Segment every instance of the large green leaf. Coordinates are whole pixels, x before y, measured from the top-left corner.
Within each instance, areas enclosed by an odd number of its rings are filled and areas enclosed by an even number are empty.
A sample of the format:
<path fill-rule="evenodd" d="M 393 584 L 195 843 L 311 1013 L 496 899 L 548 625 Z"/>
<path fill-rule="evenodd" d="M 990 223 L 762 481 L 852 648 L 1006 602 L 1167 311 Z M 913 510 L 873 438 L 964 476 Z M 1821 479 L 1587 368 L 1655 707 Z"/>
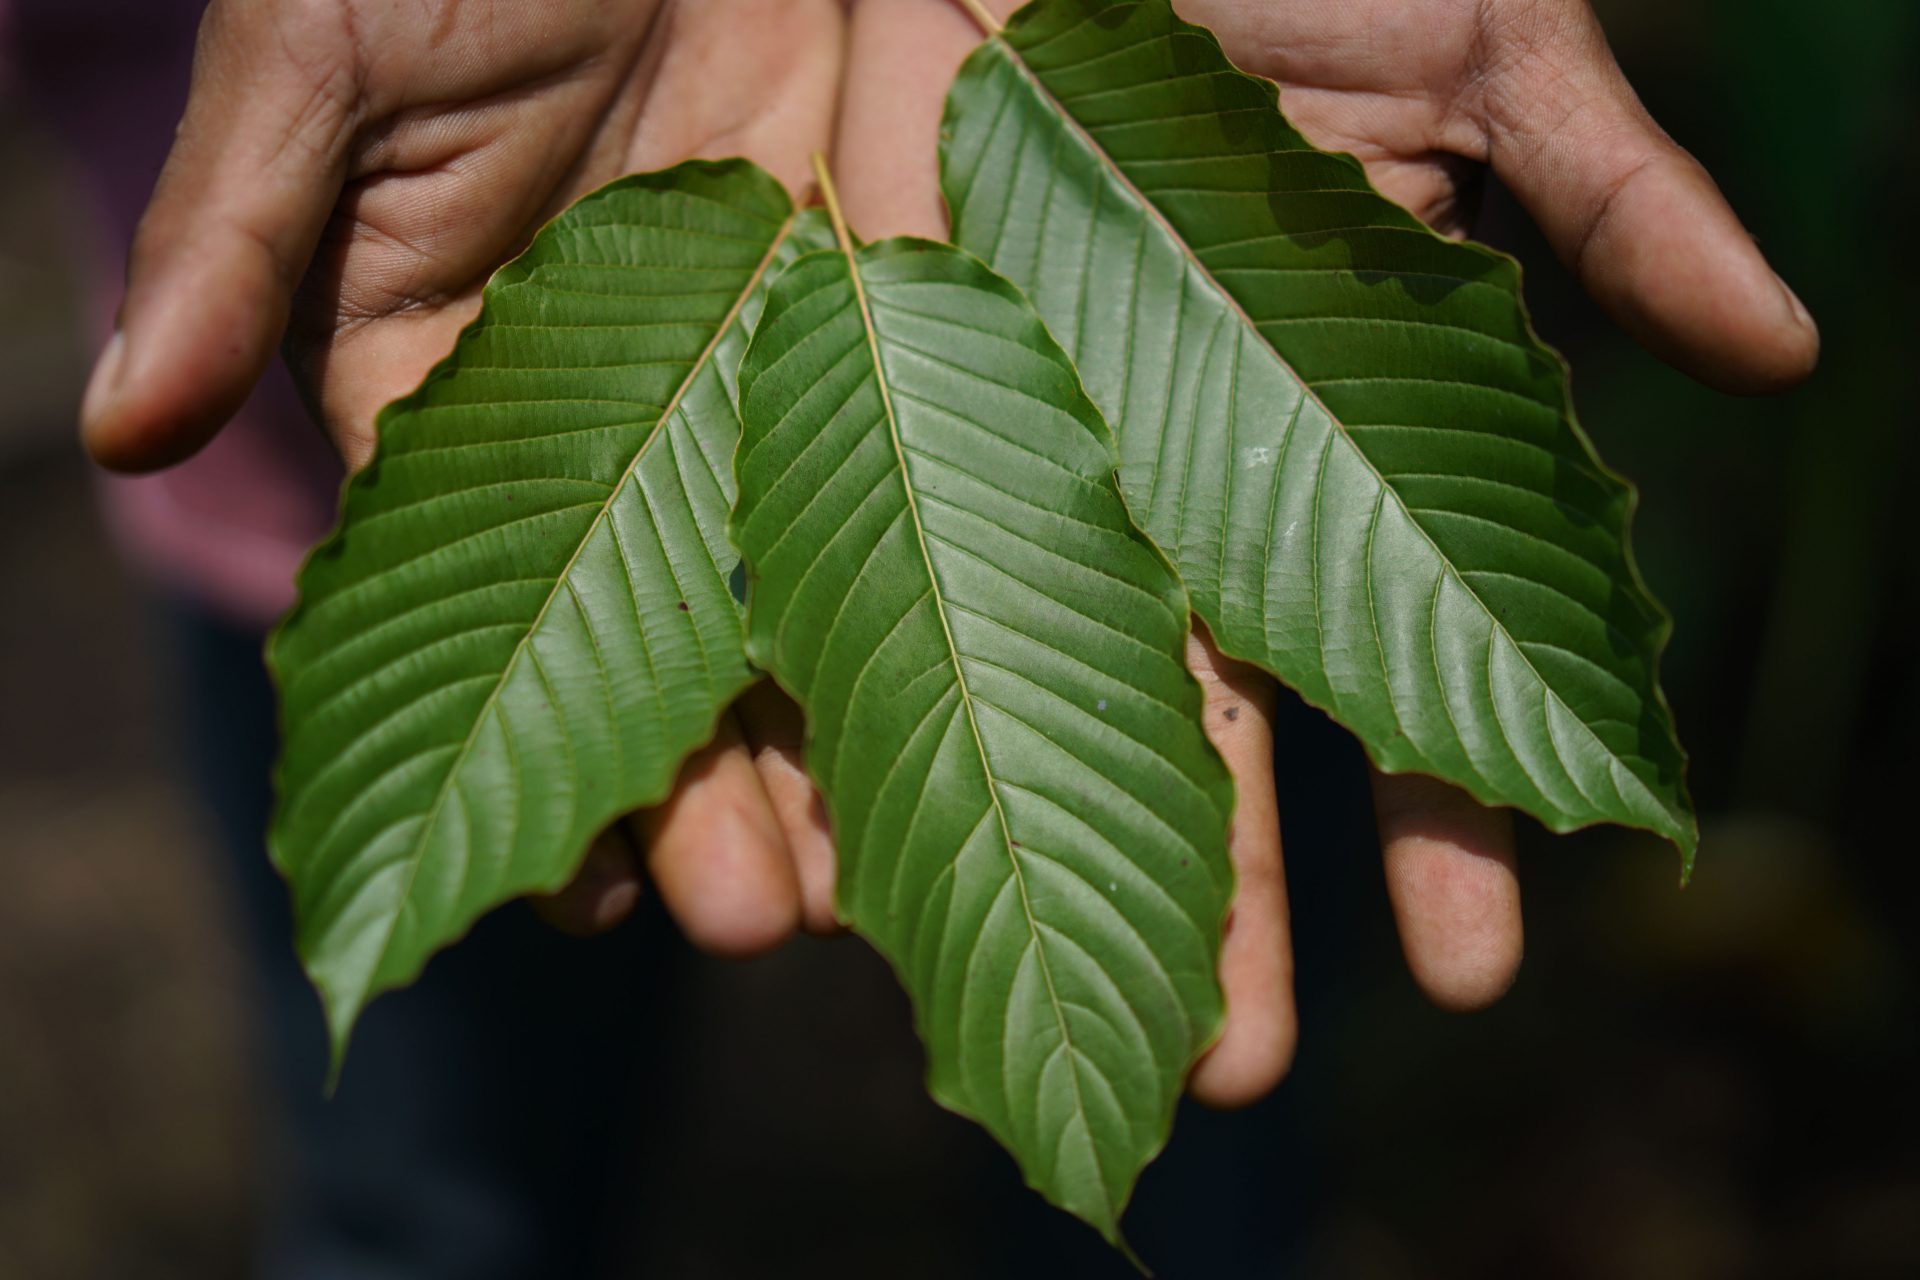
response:
<path fill-rule="evenodd" d="M 1114 481 L 1110 436 L 1064 355 L 1019 293 L 971 257 L 925 241 L 891 240 L 859 251 L 809 254 L 778 278 L 741 370 L 742 437 L 733 533 L 750 571 L 748 649 L 807 709 L 809 768 L 825 797 L 839 844 L 839 909 L 892 960 L 914 1003 L 937 1100 L 985 1124 L 1017 1157 L 1031 1185 L 1117 1242 L 1117 1220 L 1139 1170 L 1163 1144 L 1184 1076 L 1222 1018 L 1215 965 L 1232 876 L 1225 843 L 1232 784 L 1200 726 L 1201 693 L 1183 663 L 1188 603 L 1173 571 L 1128 518 Z"/>
<path fill-rule="evenodd" d="M 745 162 L 695 163 L 614 183 L 570 208 L 488 284 L 481 313 L 419 389 L 381 413 L 377 457 L 347 485 L 339 527 L 301 571 L 299 605 L 269 645 L 286 735 L 271 848 L 296 897 L 299 950 L 323 998 L 337 1056 L 366 1001 L 413 978 L 433 951 L 461 936 L 481 913 L 513 896 L 563 886 L 595 833 L 620 814 L 663 798 L 685 756 L 711 736 L 720 710 L 751 680 L 729 578 L 738 564 L 724 537 L 737 425 L 733 373 L 773 271 L 832 236 L 819 213 L 797 213 L 776 180 Z"/>
<path fill-rule="evenodd" d="M 966 63 L 948 102 L 942 174 L 957 240 L 1028 291 L 1117 431 L 1129 505 L 1176 563 L 1222 649 L 1265 666 L 1358 734 L 1379 766 L 1448 778 L 1485 802 L 1519 806 L 1558 831 L 1613 820 L 1672 838 L 1690 865 L 1696 837 L 1680 751 L 1656 675 L 1669 624 L 1639 579 L 1626 540 L 1632 490 L 1602 466 L 1575 421 L 1562 362 L 1533 333 L 1520 300 L 1518 266 L 1501 254 L 1440 238 L 1372 189 L 1355 159 L 1314 149 L 1281 115 L 1273 85 L 1234 70 L 1209 32 L 1178 20 L 1165 0 L 1043 0 L 1024 9 Z"/>

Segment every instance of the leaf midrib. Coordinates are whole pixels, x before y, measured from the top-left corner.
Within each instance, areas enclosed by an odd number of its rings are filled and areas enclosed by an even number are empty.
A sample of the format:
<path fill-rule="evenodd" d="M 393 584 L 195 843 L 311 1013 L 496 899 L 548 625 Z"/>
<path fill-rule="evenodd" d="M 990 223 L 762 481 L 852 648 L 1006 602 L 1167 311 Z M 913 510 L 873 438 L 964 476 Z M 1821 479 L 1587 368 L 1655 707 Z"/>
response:
<path fill-rule="evenodd" d="M 1638 792 L 1682 834 L 1688 826 L 1646 783 L 1632 765 L 1605 743 L 1541 673 L 1519 641 L 1503 625 L 1497 613 L 1477 591 L 1419 521 L 1411 516 L 1404 499 L 1351 436 L 1343 419 L 1332 411 L 1225 287 L 1216 278 L 1179 231 L 1127 175 L 1109 153 L 1045 85 L 1006 38 L 1003 29 L 990 32 L 987 40 L 1042 101 L 1051 106 L 1066 128 L 1079 136 L 1092 154 L 1154 222 L 1158 223 L 1184 258 L 1192 264 L 1206 285 L 1259 340 L 1306 397 L 1318 406 L 1346 444 L 1386 492 L 1391 492 L 1407 521 L 1429 545 L 1445 570 L 1488 616 L 1492 629 L 1502 635 L 1543 689 L 1564 710 L 1587 738 L 1631 777 Z M 1430 229 L 1405 228 L 1431 235 Z"/>
<path fill-rule="evenodd" d="M 793 209 L 780 224 L 760 262 L 753 269 L 729 309 L 664 406 L 554 580 L 553 587 L 510 654 L 486 700 L 476 712 L 471 729 L 448 764 L 445 777 L 423 819 L 421 833 L 407 857 L 408 872 L 398 898 L 402 906 L 410 897 L 443 806 L 455 789 L 455 781 L 501 695 L 555 602 L 560 599 L 582 554 L 674 414 L 711 359 L 787 239 L 802 210 Z M 388 922 L 362 991 L 373 985 L 390 952 L 403 910 L 387 912 Z"/>
<path fill-rule="evenodd" d="M 1080 1057 L 1051 970 L 1040 922 L 1034 911 L 1018 851 L 1000 795 L 1000 785 L 989 757 L 968 684 L 964 662 L 953 633 L 945 598 L 921 516 L 870 305 L 857 261 L 842 226 L 835 226 L 842 234 L 839 247 L 846 261 L 874 369 L 877 384 L 917 546 L 929 579 L 932 597 L 986 785 L 990 804 L 998 825 L 1051 1008 L 1068 1058 L 1075 1110 L 1091 1139 L 1091 1118 L 1079 1083 Z M 1096 1157 L 1095 1178 L 1109 1220 L 1115 1208 Z"/>

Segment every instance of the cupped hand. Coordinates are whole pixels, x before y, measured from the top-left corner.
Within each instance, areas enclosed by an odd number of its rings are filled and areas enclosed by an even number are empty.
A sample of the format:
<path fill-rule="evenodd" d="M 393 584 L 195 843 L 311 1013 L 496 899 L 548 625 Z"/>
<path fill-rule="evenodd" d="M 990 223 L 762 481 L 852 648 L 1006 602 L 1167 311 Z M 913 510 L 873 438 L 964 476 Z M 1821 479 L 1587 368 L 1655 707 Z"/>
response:
<path fill-rule="evenodd" d="M 1818 336 L 1803 308 L 1766 263 L 1703 169 L 1656 126 L 1627 85 L 1585 0 L 1174 0 L 1182 17 L 1211 26 L 1240 67 L 1278 81 L 1289 117 L 1320 146 L 1354 152 L 1383 191 L 1446 233 L 1465 234 L 1480 176 L 1488 167 L 1511 188 L 1600 305 L 1646 346 L 1713 386 L 1732 391 L 1782 390 L 1808 375 L 1817 356 Z M 1222 657 L 1201 634 L 1192 645 L 1192 666 L 1207 693 L 1207 727 L 1233 769 L 1240 793 L 1231 839 L 1239 886 L 1220 965 L 1229 1014 L 1224 1035 L 1193 1073 L 1190 1089 L 1200 1100 L 1230 1107 L 1262 1097 L 1288 1068 L 1296 1036 L 1288 919 L 1272 768 L 1272 681 L 1260 672 Z M 1461 792 L 1427 777 L 1375 776 L 1374 797 L 1386 882 L 1406 958 L 1417 984 L 1442 1007 L 1471 1010 L 1497 999 L 1512 982 L 1522 955 L 1522 924 L 1509 815 L 1480 808 Z M 947 224 L 937 179 L 937 138 L 946 84 L 982 33 L 956 0 L 856 0 L 836 151 L 843 202 L 863 235 L 942 234 Z M 984 0 L 1003 19 L 1018 0 Z"/>
<path fill-rule="evenodd" d="M 284 337 L 295 372 L 349 466 L 366 461 L 378 407 L 413 387 L 477 310 L 483 282 L 546 221 L 584 193 L 623 173 L 664 167 L 692 156 L 748 155 L 802 192 L 810 184 L 809 155 L 829 137 L 844 41 L 840 0 L 427 0 L 401 5 L 363 0 L 213 0 L 202 23 L 188 108 L 134 243 L 117 332 L 98 362 L 82 409 L 82 435 L 97 460 L 119 470 L 147 470 L 181 460 L 202 446 L 243 402 Z"/>
<path fill-rule="evenodd" d="M 350 467 L 370 457 L 377 410 L 416 385 L 477 311 L 485 279 L 572 200 L 624 173 L 658 169 L 691 157 L 748 156 L 804 197 L 811 185 L 811 154 L 829 147 L 846 33 L 842 0 L 426 0 L 401 6 L 364 0 L 214 0 L 203 22 L 188 105 L 174 146 L 136 236 L 117 332 L 97 363 L 82 410 L 82 435 L 97 460 L 119 470 L 148 470 L 184 459 L 205 443 L 244 401 L 283 339 L 298 381 Z M 814 822 L 786 705 L 754 721 L 764 749 L 757 757 L 730 713 L 666 806 L 599 839 L 573 889 L 539 905 L 558 925 L 583 932 L 607 926 L 631 909 L 644 865 L 671 911 L 694 940 L 721 953 L 758 950 L 787 936 L 801 917 L 793 847 L 782 833 L 781 812 Z M 824 837 L 797 846 L 811 883 L 832 872 Z"/>

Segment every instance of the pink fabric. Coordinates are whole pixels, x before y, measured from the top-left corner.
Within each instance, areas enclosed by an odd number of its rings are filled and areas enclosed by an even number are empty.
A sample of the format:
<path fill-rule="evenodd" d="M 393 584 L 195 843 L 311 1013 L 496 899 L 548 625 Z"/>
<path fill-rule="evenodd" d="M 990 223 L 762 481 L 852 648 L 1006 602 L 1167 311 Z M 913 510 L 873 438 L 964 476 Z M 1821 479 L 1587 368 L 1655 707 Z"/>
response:
<path fill-rule="evenodd" d="M 226 430 L 200 455 L 169 472 L 142 478 L 105 477 L 101 489 L 109 523 L 129 559 L 164 583 L 237 621 L 265 625 L 287 609 L 293 598 L 292 580 L 304 551 L 330 527 L 341 469 L 277 364 Z M 185 97 L 202 0 L 0 0 L 0 34 L 7 54 L 0 84 L 21 90 L 64 143 L 97 215 L 102 279 L 119 281 L 133 231 L 167 152 Z M 118 298 L 100 298 L 98 335 L 104 342 Z"/>
<path fill-rule="evenodd" d="M 295 599 L 294 578 L 307 552 L 331 527 L 344 468 L 300 399 L 285 368 L 277 359 L 231 422 L 197 455 L 165 471 L 143 476 L 100 475 L 98 490 L 109 531 L 126 560 L 165 588 L 190 597 L 234 623 L 265 628 L 289 610 Z M 118 293 L 102 298 L 96 330 L 102 345 L 109 335 Z"/>
<path fill-rule="evenodd" d="M 294 576 L 307 550 L 324 535 L 330 525 L 336 464 L 332 464 L 319 435 L 300 410 L 273 406 L 270 396 L 256 396 L 240 416 L 198 456 L 166 472 L 144 477 L 103 477 L 102 499 L 109 526 L 127 559 L 166 586 L 191 596 L 233 621 L 265 626 L 292 606 Z M 291 426 L 314 437 L 306 449 L 280 428 Z"/>

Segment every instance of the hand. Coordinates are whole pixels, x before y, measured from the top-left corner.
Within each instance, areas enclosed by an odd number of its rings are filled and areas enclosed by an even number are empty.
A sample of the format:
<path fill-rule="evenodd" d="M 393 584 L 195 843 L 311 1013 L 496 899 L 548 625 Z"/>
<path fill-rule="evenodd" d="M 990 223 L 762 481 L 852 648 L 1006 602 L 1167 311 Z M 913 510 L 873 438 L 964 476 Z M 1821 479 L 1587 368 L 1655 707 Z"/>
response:
<path fill-rule="evenodd" d="M 810 185 L 809 155 L 829 138 L 845 24 L 840 0 L 426 0 L 402 6 L 357 0 L 213 0 L 201 28 L 190 97 L 180 131 L 135 239 L 118 331 L 97 364 L 82 410 L 83 437 L 97 460 L 114 469 L 145 470 L 177 462 L 205 444 L 249 394 L 284 335 L 297 374 L 350 467 L 366 461 L 378 407 L 413 387 L 477 310 L 484 280 L 544 222 L 586 191 L 626 172 L 660 168 L 691 156 L 749 155 L 801 193 Z"/>
<path fill-rule="evenodd" d="M 359 14 L 352 3 L 242 5 L 215 0 L 181 137 L 137 240 L 121 334 L 100 362 L 83 416 L 89 445 L 106 464 L 138 469 L 184 457 L 213 433 L 251 387 L 292 313 L 296 364 L 350 465 L 366 459 L 374 411 L 415 384 L 477 307 L 480 283 L 546 217 L 609 177 L 697 155 L 747 154 L 804 192 L 807 153 L 826 141 L 840 59 L 841 11 L 837 0 L 705 0 L 701 5 L 565 0 L 560 12 L 494 0 L 441 0 L 421 19 Z M 1293 118 L 1322 144 L 1356 151 L 1385 190 L 1448 231 L 1462 231 L 1475 162 L 1487 162 L 1515 189 L 1603 305 L 1648 344 L 1713 384 L 1742 391 L 1786 387 L 1810 370 L 1818 338 L 1700 170 L 1639 110 L 1581 0 L 1369 0 L 1358 6 L 1194 0 L 1182 12 L 1214 25 L 1241 65 L 1281 80 Z M 647 869 L 683 930 L 708 949 L 739 954 L 774 945 L 797 925 L 830 931 L 833 854 L 822 808 L 800 766 L 797 710 L 763 685 L 685 768 L 673 798 L 640 819 Z M 1232 843 L 1241 882 L 1222 961 L 1230 1024 L 1191 1082 L 1201 1100 L 1231 1106 L 1261 1097 L 1285 1071 L 1295 1043 L 1288 924 L 1271 769 L 1272 682 L 1197 638 L 1192 663 L 1207 692 L 1207 723 L 1242 787 Z M 1435 781 L 1405 776 L 1374 781 L 1389 890 L 1415 980 L 1446 1007 L 1475 1008 L 1504 992 L 1520 961 L 1521 927 L 1509 821 Z M 934 147 L 946 82 L 979 35 L 951 0 L 859 0 L 837 148 L 846 204 L 864 235 L 943 232 Z M 597 843 L 577 883 L 541 909 L 570 929 L 602 929 L 627 914 L 641 883 L 632 840 L 616 831 Z"/>
<path fill-rule="evenodd" d="M 1702 168 L 1656 127 L 1627 85 L 1585 0 L 1175 0 L 1184 17 L 1210 25 L 1241 67 L 1279 81 L 1288 114 L 1319 145 L 1355 152 L 1383 191 L 1447 233 L 1464 234 L 1480 172 L 1489 166 L 1517 195 L 1597 301 L 1642 343 L 1712 385 L 1732 391 L 1782 390 L 1810 373 L 1819 345 L 1811 319 L 1767 265 Z M 1193 667 L 1207 693 L 1207 726 L 1235 773 L 1240 795 L 1230 844 L 1240 880 L 1220 967 L 1229 1010 L 1226 1031 L 1189 1082 L 1193 1095 L 1215 1105 L 1242 1105 L 1264 1095 L 1287 1069 L 1296 1035 L 1287 911 L 1272 773 L 1271 680 L 1223 657 L 1201 636 L 1193 646 Z M 1510 819 L 1427 777 L 1374 777 L 1374 793 L 1388 892 L 1415 981 L 1441 1006 L 1468 1010 L 1492 1002 L 1510 985 L 1522 955 L 1522 927 Z M 835 157 L 844 204 L 862 235 L 943 234 L 946 220 L 937 182 L 936 142 L 945 86 L 981 34 L 954 0 L 857 0 Z M 986 0 L 1003 17 L 1018 0 Z"/>
<path fill-rule="evenodd" d="M 689 157 L 749 156 L 803 197 L 811 187 L 810 155 L 829 146 L 845 31 L 841 0 L 429 0 L 403 6 L 353 0 L 215 0 L 204 19 L 186 116 L 135 241 L 118 332 L 98 362 L 81 411 L 84 440 L 100 463 L 127 471 L 176 463 L 203 445 L 247 397 L 283 337 L 298 379 L 350 467 L 370 457 L 377 409 L 414 387 L 477 311 L 484 280 L 547 220 L 582 194 L 624 173 L 661 168 Z M 698 942 L 725 953 L 757 950 L 788 935 L 799 915 L 793 855 L 774 807 L 814 822 L 787 705 L 755 721 L 764 748 L 756 761 L 731 714 L 666 806 L 642 817 L 646 867 L 683 929 Z M 590 931 L 623 916 L 639 890 L 639 864 L 625 829 L 601 837 L 574 888 L 542 908 L 563 927 Z M 810 853 L 816 903 L 826 903 L 832 856 L 820 821 Z"/>

